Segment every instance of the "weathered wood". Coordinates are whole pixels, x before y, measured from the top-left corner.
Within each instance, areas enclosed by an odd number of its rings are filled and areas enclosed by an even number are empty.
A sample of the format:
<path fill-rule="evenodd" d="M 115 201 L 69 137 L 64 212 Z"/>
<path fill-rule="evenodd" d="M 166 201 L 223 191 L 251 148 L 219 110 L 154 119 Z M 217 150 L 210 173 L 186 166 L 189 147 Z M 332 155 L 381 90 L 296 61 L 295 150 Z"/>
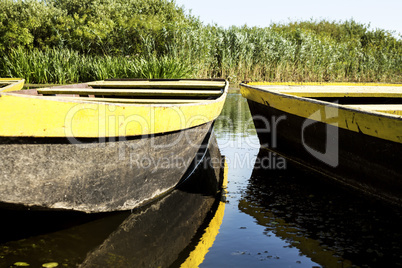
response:
<path fill-rule="evenodd" d="M 179 80 L 177 81 L 99 81 L 88 83 L 88 85 L 93 87 L 100 88 L 130 88 L 132 89 L 137 88 L 160 89 L 223 89 L 225 86 L 225 81 L 208 81 L 186 80 Z"/>
<path fill-rule="evenodd" d="M 69 94 L 88 95 L 121 96 L 128 96 L 133 97 L 142 96 L 144 97 L 149 96 L 153 96 L 157 97 L 159 96 L 180 97 L 178 96 L 184 97 L 188 96 L 197 97 L 214 96 L 218 96 L 222 95 L 222 90 L 175 90 L 171 89 L 167 90 L 155 89 L 156 90 L 142 89 L 87 89 L 67 88 L 63 89 L 59 88 L 46 88 L 44 89 L 37 89 L 38 93 L 46 95 L 49 94 Z"/>
<path fill-rule="evenodd" d="M 85 101 L 84 97 L 77 99 L 71 99 L 75 95 L 83 95 L 84 91 L 93 90 L 85 83 L 51 88 L 47 93 L 58 93 L 62 91 L 71 96 L 38 96 L 38 90 L 23 90 L 19 92 L 2 93 L 0 100 L 0 124 L 8 127 L 0 129 L 0 136 L 41 137 L 62 137 L 71 136 L 91 138 L 96 137 L 133 136 L 170 132 L 192 127 L 214 120 L 218 117 L 225 101 L 227 92 L 227 83 L 223 89 L 214 91 L 214 96 L 208 95 L 198 96 L 185 94 L 186 90 L 179 91 L 182 96 L 177 97 L 171 96 L 141 96 L 137 98 L 150 99 L 157 99 L 153 104 L 146 101 L 137 105 L 130 105 L 131 96 L 127 96 L 128 102 L 112 101 Z M 86 92 L 90 97 L 94 97 L 93 92 Z M 192 98 L 197 100 L 194 102 L 186 102 Z M 147 93 L 154 91 L 146 88 Z M 164 98 L 173 100 L 164 102 Z M 200 90 L 203 94 L 209 91 Z M 117 94 L 114 89 L 111 94 Z M 184 101 L 176 102 L 180 98 Z M 124 96 L 118 98 L 123 100 Z"/>
<path fill-rule="evenodd" d="M 19 204 L 23 206 L 53 209 L 68 209 L 87 212 L 101 212 L 132 209 L 172 189 L 180 180 L 193 160 L 212 124 L 221 112 L 227 93 L 227 82 L 222 90 L 206 90 L 92 89 L 86 84 L 18 92 L 1 93 L 0 102 L 0 125 L 8 127 L 0 129 L 0 201 L 4 204 Z M 93 91 L 99 92 L 103 95 L 114 95 L 118 92 L 128 94 L 145 92 L 153 97 L 166 92 L 180 92 L 180 96 L 188 96 L 190 91 L 194 95 L 200 94 L 204 99 L 194 103 L 180 102 L 181 103 L 154 102 L 154 106 L 144 102 L 137 105 L 115 102 L 87 101 L 95 95 Z M 51 96 L 39 96 L 37 92 L 52 94 L 66 92 L 71 95 L 88 95 L 92 97 L 83 97 Z M 211 91 L 217 98 L 210 98 Z"/>
<path fill-rule="evenodd" d="M 164 104 L 162 103 L 171 104 L 195 103 L 205 101 L 207 100 L 191 99 L 140 99 L 118 98 L 107 98 L 85 97 L 67 97 L 70 99 L 82 101 L 87 101 L 104 102 L 123 103 L 127 103 L 154 104 Z"/>
<path fill-rule="evenodd" d="M 263 104 L 266 106 L 272 107 L 303 118 L 310 119 L 316 118 L 317 121 L 334 125 L 347 130 L 372 136 L 400 143 L 402 142 L 402 125 L 401 123 L 402 119 L 400 116 L 386 113 L 372 113 L 358 109 L 353 109 L 344 105 L 338 104 L 337 101 L 333 103 L 312 98 L 304 98 L 268 89 L 263 89 L 258 86 L 252 86 L 241 84 L 241 92 L 244 97 L 255 102 Z M 342 103 L 344 99 L 349 99 L 348 97 L 335 99 Z M 332 118 L 336 116 L 339 119 L 335 122 Z M 325 116 L 321 116 L 322 112 Z"/>
<path fill-rule="evenodd" d="M 286 92 L 241 84 L 242 95 L 247 98 L 261 145 L 272 150 L 344 184 L 402 207 L 402 174 L 400 169 L 402 144 L 401 132 L 402 126 L 402 120 L 401 116 L 386 113 L 372 112 L 368 109 L 362 109 L 363 105 L 358 105 L 359 109 L 350 105 L 343 105 L 282 94 Z"/>
<path fill-rule="evenodd" d="M 402 149 L 401 143 L 393 142 L 336 127 L 320 122 L 316 122 L 307 128 L 302 128 L 306 118 L 293 115 L 252 101 L 248 101 L 260 141 L 262 145 L 293 160 L 317 171 L 339 182 L 387 201 L 402 206 L 402 185 L 400 165 L 402 161 L 400 153 Z M 334 168 L 314 156 L 307 151 L 306 147 L 311 148 L 318 152 L 326 153 L 327 148 L 327 133 L 338 133 L 338 154 L 331 157 L 339 162 Z M 272 118 L 286 118 L 283 122 L 279 123 L 274 136 L 261 119 L 264 118 L 273 124 Z M 271 143 L 275 138 L 275 146 Z M 329 135 L 328 139 L 334 138 Z"/>
<path fill-rule="evenodd" d="M 361 104 L 357 105 L 345 105 L 345 107 L 348 107 L 354 109 L 360 109 L 364 110 L 381 112 L 386 113 L 397 115 L 402 115 L 402 105 L 400 104 L 379 104 L 375 105 L 369 104 Z"/>
<path fill-rule="evenodd" d="M 323 97 L 385 97 L 402 98 L 402 87 L 398 86 L 342 86 L 278 86 L 272 85 L 270 86 L 255 86 L 259 88 L 291 95 L 302 97 L 316 98 Z"/>
<path fill-rule="evenodd" d="M 119 210 L 127 210 L 137 207 L 170 190 L 179 182 L 197 153 L 211 126 L 212 122 L 197 127 L 176 132 L 157 135 L 133 137 L 124 137 L 106 140 L 88 139 L 75 140 L 44 138 L 10 138 L 0 137 L 0 202 L 41 208 L 74 210 L 86 212 L 103 212 Z"/>

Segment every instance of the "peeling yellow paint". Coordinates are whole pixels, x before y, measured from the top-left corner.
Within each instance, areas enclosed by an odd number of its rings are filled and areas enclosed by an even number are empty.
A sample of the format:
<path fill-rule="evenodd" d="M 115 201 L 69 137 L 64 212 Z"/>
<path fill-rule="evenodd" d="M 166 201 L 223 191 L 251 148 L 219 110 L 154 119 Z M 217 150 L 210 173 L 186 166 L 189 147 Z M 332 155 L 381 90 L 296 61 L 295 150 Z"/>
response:
<path fill-rule="evenodd" d="M 402 143 L 402 116 L 397 114 L 385 113 L 381 111 L 366 109 L 359 107 L 354 107 L 321 101 L 303 97 L 297 96 L 276 90 L 270 90 L 270 88 L 261 87 L 256 83 L 241 84 L 240 88 L 242 96 L 248 99 L 274 108 L 291 114 L 305 118 L 309 118 L 318 112 L 323 115 L 328 114 L 337 114 L 336 120 L 332 117 L 321 116 L 317 121 L 323 122 L 356 132 L 361 132 L 364 134 L 396 142 Z M 397 93 L 402 95 L 402 87 Z M 379 87 L 377 91 L 382 91 Z M 263 86 L 267 83 L 261 83 Z"/>
<path fill-rule="evenodd" d="M 223 93 L 218 99 L 194 103 L 172 104 L 157 103 L 151 104 L 130 104 L 94 102 L 64 97 L 48 96 L 34 96 L 12 93 L 0 93 L 0 136 L 51 137 L 79 137 L 86 138 L 146 135 L 167 132 L 176 131 L 197 126 L 215 120 L 221 112 L 227 93 L 227 82 Z"/>

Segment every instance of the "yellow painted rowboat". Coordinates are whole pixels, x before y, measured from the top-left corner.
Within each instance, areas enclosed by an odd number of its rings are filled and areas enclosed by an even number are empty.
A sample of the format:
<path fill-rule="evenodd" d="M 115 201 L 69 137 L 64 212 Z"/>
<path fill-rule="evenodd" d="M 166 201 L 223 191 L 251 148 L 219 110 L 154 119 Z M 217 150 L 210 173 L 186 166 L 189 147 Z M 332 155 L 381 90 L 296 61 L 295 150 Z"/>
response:
<path fill-rule="evenodd" d="M 0 92 L 0 147 L 2 152 L 0 164 L 0 202 L 7 204 L 19 204 L 33 207 L 57 209 L 70 209 L 88 212 L 97 212 L 132 209 L 172 189 L 183 176 L 202 145 L 206 141 L 213 122 L 220 115 L 227 93 L 228 83 L 224 80 L 111 80 L 74 85 L 35 89 Z"/>
<path fill-rule="evenodd" d="M 248 101 L 258 135 L 262 145 L 287 157 L 352 187 L 366 192 L 396 204 L 402 205 L 402 170 L 400 166 L 402 159 L 402 84 L 368 84 L 336 83 L 332 84 L 320 83 L 301 84 L 295 83 L 241 83 L 241 93 Z"/>

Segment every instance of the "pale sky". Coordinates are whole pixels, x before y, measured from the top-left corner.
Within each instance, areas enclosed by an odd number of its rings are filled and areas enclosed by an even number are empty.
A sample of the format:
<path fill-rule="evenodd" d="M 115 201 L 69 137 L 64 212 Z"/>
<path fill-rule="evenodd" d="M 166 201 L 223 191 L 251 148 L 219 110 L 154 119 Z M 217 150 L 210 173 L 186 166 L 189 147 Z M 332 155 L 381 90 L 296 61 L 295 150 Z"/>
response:
<path fill-rule="evenodd" d="M 192 9 L 191 14 L 201 19 L 205 24 L 211 23 L 215 23 L 220 26 L 227 27 L 234 25 L 241 26 L 245 24 L 249 26 L 269 26 L 271 22 L 280 23 L 285 23 L 298 20 L 323 19 L 339 21 L 353 19 L 358 22 L 366 24 L 370 23 L 372 29 L 378 28 L 392 31 L 396 31 L 396 36 L 402 33 L 402 0 L 338 0 L 334 1 L 316 0 L 176 0 L 177 6 L 184 6 L 187 11 Z"/>

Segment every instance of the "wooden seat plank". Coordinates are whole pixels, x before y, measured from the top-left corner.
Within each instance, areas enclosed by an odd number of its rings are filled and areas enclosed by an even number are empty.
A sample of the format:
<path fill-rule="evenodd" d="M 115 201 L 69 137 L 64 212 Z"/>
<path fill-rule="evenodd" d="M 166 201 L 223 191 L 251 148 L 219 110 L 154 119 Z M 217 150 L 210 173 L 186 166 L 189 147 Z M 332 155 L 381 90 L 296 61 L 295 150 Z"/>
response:
<path fill-rule="evenodd" d="M 223 93 L 219 90 L 165 90 L 159 89 L 155 90 L 141 89 L 102 89 L 80 88 L 45 88 L 43 89 L 38 89 L 38 93 L 46 95 L 57 94 L 69 94 L 86 95 L 119 96 L 160 96 L 173 97 L 184 96 L 198 97 L 219 96 Z"/>
<path fill-rule="evenodd" d="M 201 102 L 205 100 L 201 100 L 179 99 L 139 99 L 117 98 L 106 98 L 84 97 L 67 97 L 65 98 L 70 100 L 87 101 L 103 102 L 122 103 L 128 103 L 133 104 L 137 103 L 142 104 L 164 104 L 162 103 L 171 104 L 179 104 L 192 103 Z"/>
<path fill-rule="evenodd" d="M 96 88 L 128 88 L 159 89 L 165 88 L 166 89 L 222 89 L 226 86 L 224 81 L 189 81 L 187 80 L 183 81 L 177 80 L 179 81 L 100 81 L 88 83 L 89 86 Z"/>

